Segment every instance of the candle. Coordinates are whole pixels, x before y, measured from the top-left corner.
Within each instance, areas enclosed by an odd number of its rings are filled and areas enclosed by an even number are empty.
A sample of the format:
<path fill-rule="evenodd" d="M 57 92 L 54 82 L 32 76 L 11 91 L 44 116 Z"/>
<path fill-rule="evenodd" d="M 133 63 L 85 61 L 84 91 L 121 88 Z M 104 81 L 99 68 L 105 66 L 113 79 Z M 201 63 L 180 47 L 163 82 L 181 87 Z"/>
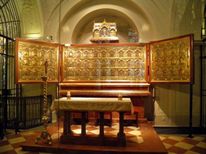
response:
<path fill-rule="evenodd" d="M 70 91 L 67 91 L 67 99 L 70 99 L 71 98 L 71 94 Z"/>
<path fill-rule="evenodd" d="M 122 100 L 122 95 L 120 94 L 118 94 L 118 100 Z"/>

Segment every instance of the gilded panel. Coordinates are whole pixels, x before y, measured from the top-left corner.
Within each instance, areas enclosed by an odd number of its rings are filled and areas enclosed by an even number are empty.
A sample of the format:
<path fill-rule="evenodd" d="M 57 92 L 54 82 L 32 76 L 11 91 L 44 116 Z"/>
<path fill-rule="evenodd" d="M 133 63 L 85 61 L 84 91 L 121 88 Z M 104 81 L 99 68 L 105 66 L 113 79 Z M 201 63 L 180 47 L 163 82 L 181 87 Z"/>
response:
<path fill-rule="evenodd" d="M 159 42 L 151 43 L 150 50 L 150 56 L 151 54 L 150 60 L 151 78 L 151 82 L 190 82 L 191 76 L 191 62 L 190 64 L 191 56 L 191 40 L 190 36 L 185 36 L 187 37 L 177 38 L 172 40 L 168 40 Z"/>
<path fill-rule="evenodd" d="M 48 63 L 48 70 L 47 74 L 48 82 L 58 82 L 58 54 L 59 50 L 58 45 L 55 45 L 51 43 L 42 43 L 23 41 L 17 41 L 18 45 L 17 54 L 18 55 L 17 60 L 18 73 L 17 76 L 17 82 L 40 82 L 42 81 L 41 77 L 44 75 L 44 71 L 45 69 L 44 64 L 47 59 Z"/>
<path fill-rule="evenodd" d="M 146 46 L 92 46 L 88 47 L 63 47 L 63 82 L 72 81 L 78 81 L 82 80 L 91 81 L 116 81 L 121 80 L 139 82 L 146 82 Z"/>

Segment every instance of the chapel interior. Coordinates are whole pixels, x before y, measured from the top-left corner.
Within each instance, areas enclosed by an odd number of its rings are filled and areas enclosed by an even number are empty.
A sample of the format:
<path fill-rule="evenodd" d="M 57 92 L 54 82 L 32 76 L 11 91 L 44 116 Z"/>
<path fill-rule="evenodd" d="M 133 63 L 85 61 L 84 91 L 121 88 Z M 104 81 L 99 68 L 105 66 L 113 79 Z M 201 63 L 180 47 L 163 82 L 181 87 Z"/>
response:
<path fill-rule="evenodd" d="M 206 153 L 206 148 L 206 32 L 206 0 L 72 0 L 0 0 L 0 138 L 0 153 L 145 153 Z"/>

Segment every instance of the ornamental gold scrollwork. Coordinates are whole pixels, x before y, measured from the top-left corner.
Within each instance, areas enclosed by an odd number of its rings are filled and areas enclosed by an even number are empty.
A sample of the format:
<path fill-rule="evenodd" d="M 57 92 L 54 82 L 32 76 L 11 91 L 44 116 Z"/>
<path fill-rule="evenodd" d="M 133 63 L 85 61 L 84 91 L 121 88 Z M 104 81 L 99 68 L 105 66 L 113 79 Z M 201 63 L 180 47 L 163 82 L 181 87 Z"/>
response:
<path fill-rule="evenodd" d="M 41 82 L 41 77 L 44 73 L 44 63 L 47 58 L 49 64 L 47 78 L 48 76 L 48 82 L 57 82 L 58 80 L 58 46 L 54 46 L 35 43 L 29 42 L 23 42 L 19 41 L 18 48 L 18 82 L 28 82 L 37 81 Z"/>
<path fill-rule="evenodd" d="M 74 80 L 78 81 L 83 80 L 93 81 L 112 80 L 130 80 L 138 82 L 142 82 L 146 81 L 145 73 L 146 69 L 146 46 L 95 46 L 91 47 L 63 47 L 63 82 L 68 81 Z"/>
<path fill-rule="evenodd" d="M 167 81 L 175 82 L 173 81 L 182 82 L 189 82 L 190 80 L 190 37 L 186 37 L 182 38 L 178 38 L 178 39 L 159 42 L 154 42 L 156 43 L 151 44 L 150 48 L 151 50 L 151 74 L 152 72 L 151 78 L 152 76 L 151 81 L 158 82 L 165 81 L 169 82 Z"/>

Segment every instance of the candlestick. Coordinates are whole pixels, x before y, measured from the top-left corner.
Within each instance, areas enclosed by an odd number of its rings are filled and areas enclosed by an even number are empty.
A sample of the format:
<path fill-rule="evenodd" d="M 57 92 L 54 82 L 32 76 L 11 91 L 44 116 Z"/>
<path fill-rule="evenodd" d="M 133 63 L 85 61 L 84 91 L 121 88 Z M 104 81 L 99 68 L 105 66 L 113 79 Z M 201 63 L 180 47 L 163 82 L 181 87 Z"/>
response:
<path fill-rule="evenodd" d="M 51 145 L 52 144 L 52 140 L 51 136 L 48 131 L 47 129 L 49 117 L 48 107 L 47 98 L 47 75 L 48 61 L 46 60 L 44 64 L 45 70 L 45 74 L 46 75 L 42 76 L 43 84 L 43 97 L 44 95 L 43 104 L 43 112 L 42 121 L 44 126 L 44 130 L 42 131 L 40 136 L 39 136 L 35 139 L 35 143 L 37 143 L 42 140 L 47 144 Z"/>

